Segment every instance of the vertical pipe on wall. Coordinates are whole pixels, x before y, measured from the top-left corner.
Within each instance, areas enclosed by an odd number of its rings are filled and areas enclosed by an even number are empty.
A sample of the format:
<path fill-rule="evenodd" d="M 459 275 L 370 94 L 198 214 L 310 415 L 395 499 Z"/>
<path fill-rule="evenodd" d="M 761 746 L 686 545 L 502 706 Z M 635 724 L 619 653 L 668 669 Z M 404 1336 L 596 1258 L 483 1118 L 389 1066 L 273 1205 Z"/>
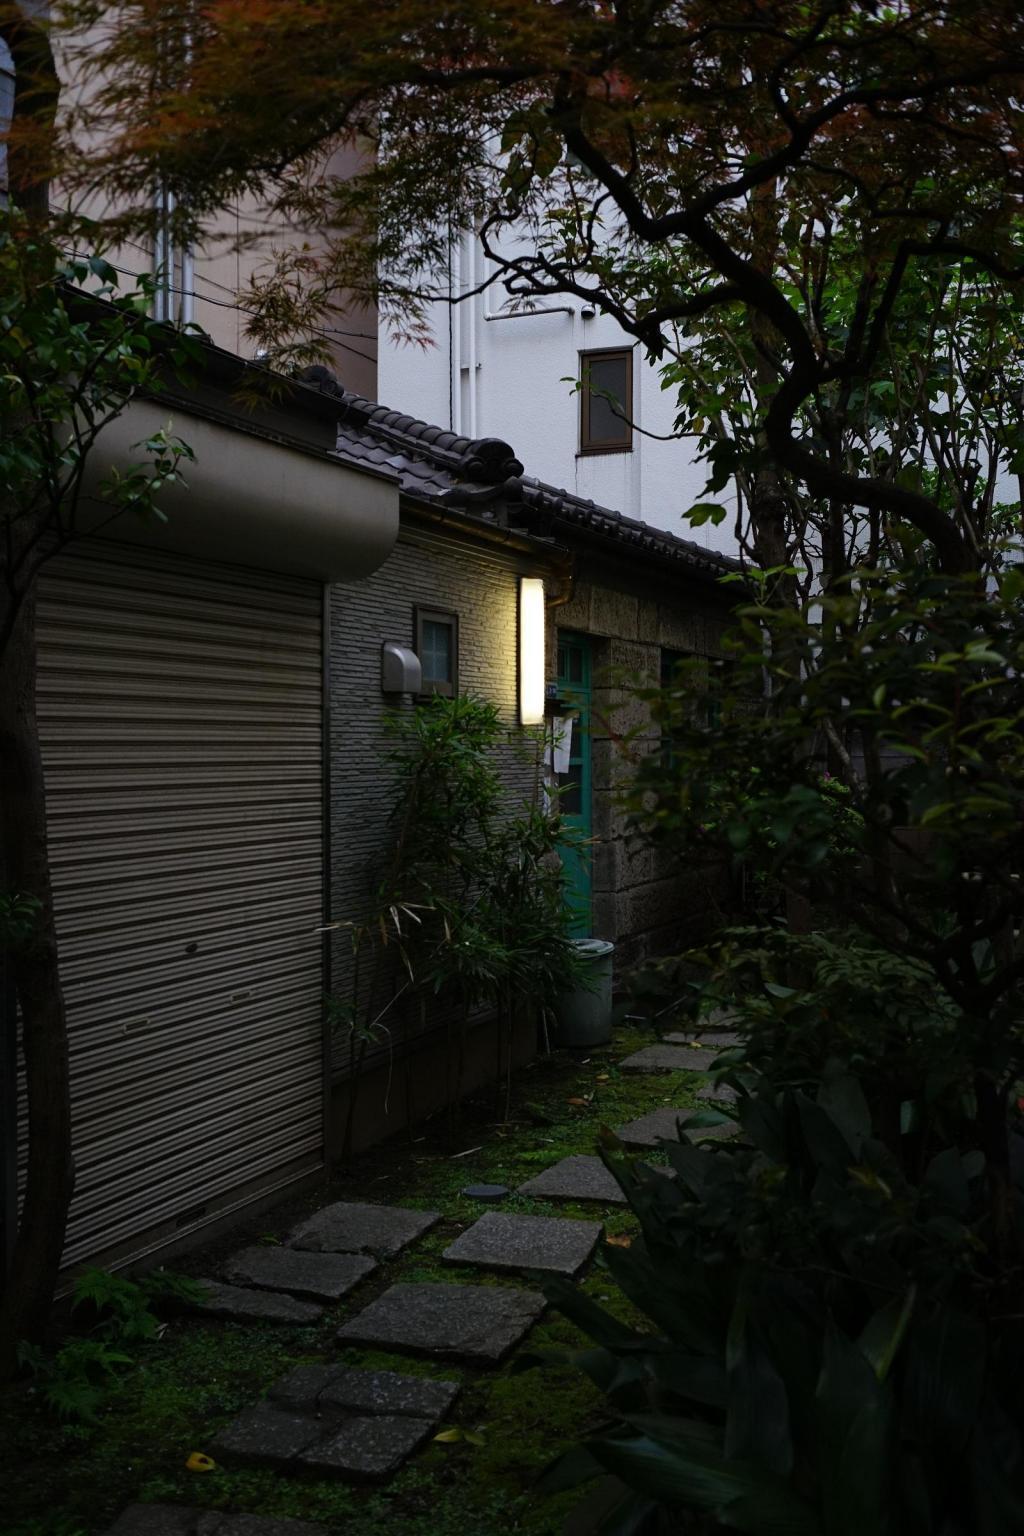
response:
<path fill-rule="evenodd" d="M 473 229 L 466 232 L 466 258 L 465 262 L 466 278 L 466 309 L 465 322 L 467 337 L 466 359 L 467 379 L 467 434 L 473 441 L 478 437 L 477 382 L 477 321 L 478 301 L 474 291 L 476 287 L 477 243 Z"/>
<path fill-rule="evenodd" d="M 182 325 L 194 323 L 195 313 L 195 260 L 194 247 L 187 245 L 182 248 L 181 263 L 181 300 L 179 316 Z"/>
<path fill-rule="evenodd" d="M 164 274 L 166 270 L 167 236 L 164 189 L 160 186 L 154 194 L 156 217 L 153 260 L 154 289 L 153 302 L 153 318 L 158 322 L 166 321 L 166 293 L 164 285 Z"/>
<path fill-rule="evenodd" d="M 449 285 L 451 325 L 450 330 L 451 341 L 450 348 L 452 406 L 451 430 L 457 434 L 462 434 L 462 393 L 461 376 L 462 320 L 461 307 L 457 300 L 461 297 L 462 280 L 461 237 L 455 237 L 450 244 L 452 254 Z"/>

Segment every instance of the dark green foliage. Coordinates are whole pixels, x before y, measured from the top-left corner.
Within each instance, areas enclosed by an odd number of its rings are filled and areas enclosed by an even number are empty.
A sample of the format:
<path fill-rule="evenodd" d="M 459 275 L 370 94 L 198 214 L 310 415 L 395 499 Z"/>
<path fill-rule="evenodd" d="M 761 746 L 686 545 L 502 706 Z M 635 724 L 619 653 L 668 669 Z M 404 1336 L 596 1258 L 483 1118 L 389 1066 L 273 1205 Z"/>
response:
<path fill-rule="evenodd" d="M 508 1093 L 512 1020 L 525 1013 L 543 1023 L 555 996 L 581 974 L 570 939 L 558 850 L 568 836 L 559 818 L 534 805 L 512 806 L 498 769 L 501 754 L 524 750 L 501 724 L 496 706 L 471 696 L 437 697 L 391 722 L 391 747 L 386 756 L 394 774 L 393 842 L 382 873 L 377 873 L 366 920 L 342 925 L 351 933 L 353 958 L 351 993 L 327 1000 L 336 1028 L 349 1043 L 350 1073 L 356 1079 L 367 1048 L 374 1039 L 387 1038 L 404 1017 L 433 1010 L 449 1019 L 450 1095 L 456 1105 L 462 1097 L 462 1065 L 468 1021 L 473 1011 L 486 1006 L 497 1012 L 505 1038 L 502 1067 Z"/>
<path fill-rule="evenodd" d="M 40 904 L 36 898 L 18 892 L 10 893 L 0 893 L 0 950 L 9 949 L 28 940 L 34 931 L 40 915 Z"/>
<path fill-rule="evenodd" d="M 735 1086 L 741 1141 L 706 1152 L 683 1143 L 669 1151 L 676 1182 L 643 1180 L 614 1147 L 608 1155 L 643 1226 L 643 1242 L 605 1253 L 609 1269 L 655 1330 L 623 1339 L 567 1292 L 559 1300 L 598 1345 L 579 1360 L 621 1415 L 618 1427 L 587 1445 L 585 1471 L 612 1471 L 640 1502 L 610 1532 L 657 1514 L 704 1531 L 809 1532 L 827 1536 L 1009 1536 L 1024 1524 L 1022 1412 L 1024 1229 L 1017 1085 L 1024 1071 L 1024 583 L 1007 550 L 993 550 L 987 577 L 937 575 L 907 538 L 902 570 L 856 570 L 804 607 L 757 601 L 741 608 L 714 715 L 694 706 L 699 673 L 650 698 L 673 753 L 639 759 L 630 801 L 635 826 L 691 867 L 728 865 L 762 921 L 721 931 L 712 946 L 656 967 L 648 985 L 687 1017 L 725 1005 L 741 1039 L 719 1057 L 715 1073 Z"/>
<path fill-rule="evenodd" d="M 12 525 L 40 522 L 26 569 L 19 568 L 16 590 L 22 590 L 39 565 L 59 547 L 84 533 L 79 521 L 79 499 L 86 462 L 102 427 L 119 416 L 138 392 L 157 383 L 165 370 L 183 377 L 200 356 L 194 337 L 172 332 L 149 319 L 153 280 L 140 276 L 130 291 L 120 292 L 118 272 L 100 256 L 66 258 L 16 210 L 0 210 L 0 479 Z M 181 466 L 195 457 L 186 443 L 163 429 L 139 446 L 139 461 L 123 474 L 112 471 L 102 490 L 112 518 L 125 514 L 164 521 L 158 498 L 166 484 L 182 480 Z M 89 308 L 73 291 L 87 286 L 104 304 Z"/>
<path fill-rule="evenodd" d="M 631 1302 L 651 1321 L 653 1333 L 629 1330 L 568 1287 L 552 1288 L 559 1308 L 595 1341 L 577 1360 L 622 1417 L 619 1427 L 592 1440 L 553 1476 L 571 1481 L 613 1472 L 649 1510 L 700 1511 L 716 1530 L 837 1536 L 1007 1536 L 1024 1521 L 1024 1462 L 1017 1404 L 1024 1342 L 1020 1319 L 1011 1315 L 991 1222 L 983 1159 L 976 1151 L 940 1153 L 915 1185 L 876 1135 L 858 1080 L 837 1071 L 827 1076 L 815 1097 L 763 1087 L 739 1105 L 743 1144 L 709 1153 L 683 1143 L 667 1148 L 677 1181 L 652 1178 L 616 1151 L 606 1155 L 641 1222 L 643 1237 L 627 1249 L 606 1247 L 605 1262 Z M 603 1528 L 609 1533 L 634 1529 L 626 1521 Z"/>
<path fill-rule="evenodd" d="M 97 1268 L 88 1268 L 76 1280 L 71 1306 L 74 1323 L 89 1330 L 85 1335 L 69 1336 L 52 1357 L 36 1345 L 21 1343 L 18 1361 L 36 1377 L 46 1402 L 60 1417 L 93 1423 L 120 1375 L 136 1362 L 118 1345 L 136 1345 L 156 1339 L 163 1329 L 150 1307 L 154 1303 L 186 1304 L 200 1299 L 203 1287 L 189 1277 L 159 1268 L 137 1281 Z"/>

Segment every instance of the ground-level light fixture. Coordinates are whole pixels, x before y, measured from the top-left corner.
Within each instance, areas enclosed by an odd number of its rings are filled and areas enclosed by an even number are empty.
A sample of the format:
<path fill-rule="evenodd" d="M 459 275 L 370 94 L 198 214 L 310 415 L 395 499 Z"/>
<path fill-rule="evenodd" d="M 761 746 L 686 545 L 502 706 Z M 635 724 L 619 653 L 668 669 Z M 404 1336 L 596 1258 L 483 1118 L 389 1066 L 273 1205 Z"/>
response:
<path fill-rule="evenodd" d="M 543 579 L 522 576 L 519 581 L 519 713 L 521 725 L 535 725 L 543 722 L 545 707 L 545 600 Z"/>

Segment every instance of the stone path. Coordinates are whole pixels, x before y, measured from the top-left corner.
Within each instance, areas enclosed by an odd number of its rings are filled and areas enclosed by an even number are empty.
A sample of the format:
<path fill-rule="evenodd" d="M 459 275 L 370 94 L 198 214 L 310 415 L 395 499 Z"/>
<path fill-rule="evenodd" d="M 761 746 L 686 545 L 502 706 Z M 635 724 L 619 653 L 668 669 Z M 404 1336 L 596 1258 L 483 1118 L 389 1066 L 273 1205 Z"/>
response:
<path fill-rule="evenodd" d="M 690 1033 L 677 1031 L 669 1032 L 662 1036 L 662 1044 L 691 1045 L 700 1045 L 720 1051 L 742 1043 L 742 1037 L 735 1032 L 719 1028 L 709 1029 L 705 1027 Z"/>
<path fill-rule="evenodd" d="M 440 1213 L 345 1202 L 338 1202 L 322 1209 L 293 1231 L 287 1240 L 289 1247 L 323 1253 L 368 1254 L 380 1259 L 395 1257 L 440 1220 Z"/>
<path fill-rule="evenodd" d="M 281 1473 L 370 1482 L 386 1481 L 439 1428 L 461 1388 L 458 1379 L 356 1369 L 340 1360 L 295 1366 L 208 1443 L 209 1455 L 226 1466 L 259 1466 Z M 250 1246 L 230 1256 L 217 1277 L 203 1282 L 208 1294 L 200 1310 L 217 1317 L 307 1326 L 429 1231 L 442 1218 L 438 1212 L 343 1201 L 327 1206 L 293 1229 L 282 1246 Z M 344 1321 L 335 1334 L 338 1345 L 376 1348 L 479 1368 L 497 1366 L 519 1344 L 546 1308 L 544 1296 L 533 1290 L 492 1284 L 398 1281 Z M 442 1251 L 450 1265 L 578 1277 L 591 1259 L 603 1231 L 601 1222 L 524 1214 L 487 1210 Z M 326 1527 L 308 1523 L 158 1504 L 129 1506 L 107 1536 L 326 1536 Z M 519 1195 L 620 1207 L 627 1202 L 616 1180 L 597 1156 L 566 1156 L 519 1186 Z M 725 1017 L 705 1024 L 696 1040 L 679 1032 L 626 1058 L 619 1067 L 626 1072 L 706 1071 L 721 1049 L 735 1040 Z M 678 1136 L 678 1124 L 690 1112 L 664 1105 L 618 1128 L 617 1135 L 628 1147 L 653 1148 Z M 466 1185 L 464 1196 L 496 1205 L 511 1192 L 503 1185 Z M 692 1139 L 711 1140 L 734 1135 L 735 1125 L 694 1130 Z M 696 1097 L 724 1102 L 736 1097 L 732 1089 L 709 1084 Z M 674 1177 L 673 1170 L 654 1166 L 647 1174 Z"/>
<path fill-rule="evenodd" d="M 134 1504 L 126 1508 L 105 1536 L 328 1536 L 327 1526 L 289 1518 L 271 1518 L 177 1505 L 161 1504 Z"/>
<path fill-rule="evenodd" d="M 394 1372 L 353 1370 L 339 1365 L 295 1368 L 271 1387 L 267 1400 L 243 1412 L 212 1441 L 209 1453 L 227 1466 L 266 1466 L 283 1473 L 307 1471 L 321 1476 L 378 1482 L 390 1476 L 436 1429 L 458 1393 L 458 1382 L 405 1376 Z"/>
<path fill-rule="evenodd" d="M 713 1102 L 728 1103 L 735 1103 L 738 1097 L 736 1090 L 724 1083 L 710 1084 L 698 1090 L 695 1096 L 698 1100 L 709 1100 Z"/>
<path fill-rule="evenodd" d="M 290 1234 L 284 1246 L 249 1247 L 231 1256 L 222 1267 L 220 1277 L 201 1280 L 207 1296 L 197 1309 L 205 1314 L 230 1319 L 300 1325 L 318 1322 L 324 1308 L 301 1298 L 315 1297 L 319 1301 L 337 1301 L 376 1270 L 378 1259 L 395 1257 L 438 1222 L 440 1213 L 339 1201 L 320 1210 Z"/>
<path fill-rule="evenodd" d="M 590 1259 L 602 1232 L 601 1224 L 596 1222 L 488 1212 L 444 1251 L 443 1256 L 448 1262 L 479 1265 L 491 1268 L 532 1271 L 576 1277 Z"/>
<path fill-rule="evenodd" d="M 518 1193 L 545 1199 L 579 1202 L 594 1201 L 604 1204 L 625 1205 L 627 1200 L 617 1181 L 599 1157 L 571 1155 L 519 1186 Z M 673 1170 L 657 1167 L 649 1171 L 668 1177 L 675 1177 Z"/>
<path fill-rule="evenodd" d="M 679 1125 L 694 1112 L 689 1109 L 677 1109 L 662 1106 L 617 1128 L 615 1133 L 626 1146 L 639 1149 L 648 1148 L 657 1148 L 663 1140 L 675 1141 L 679 1139 Z M 726 1139 L 736 1134 L 738 1128 L 732 1123 L 720 1126 L 696 1128 L 686 1133 L 691 1141 L 700 1141 Z"/>
<path fill-rule="evenodd" d="M 619 1063 L 620 1070 L 631 1072 L 707 1071 L 719 1055 L 720 1051 L 675 1044 L 656 1044 L 641 1049 Z"/>
<path fill-rule="evenodd" d="M 227 1284 L 212 1278 L 202 1278 L 199 1282 L 205 1293 L 203 1301 L 196 1304 L 196 1309 L 203 1314 L 241 1321 L 272 1322 L 295 1326 L 312 1324 L 320 1319 L 323 1309 L 320 1305 L 298 1299 L 288 1294 L 258 1289 L 250 1289 Z"/>
<path fill-rule="evenodd" d="M 530 1291 L 500 1287 L 433 1283 L 396 1283 L 338 1330 L 337 1342 L 410 1352 L 419 1355 L 490 1365 L 497 1364 L 519 1343 L 547 1306 L 543 1295 Z"/>
<path fill-rule="evenodd" d="M 285 1247 L 249 1247 L 232 1256 L 223 1267 L 225 1278 L 234 1284 L 313 1297 L 325 1301 L 335 1301 L 345 1296 L 361 1281 L 377 1269 L 377 1260 L 361 1254 L 342 1254 L 299 1251 Z"/>

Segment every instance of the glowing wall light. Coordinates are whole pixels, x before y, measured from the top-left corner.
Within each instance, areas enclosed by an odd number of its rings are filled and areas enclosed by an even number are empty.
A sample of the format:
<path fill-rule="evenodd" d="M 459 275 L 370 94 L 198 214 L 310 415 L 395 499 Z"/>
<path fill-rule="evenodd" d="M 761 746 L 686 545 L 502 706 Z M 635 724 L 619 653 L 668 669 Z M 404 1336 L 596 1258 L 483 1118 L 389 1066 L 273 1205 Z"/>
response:
<path fill-rule="evenodd" d="M 519 584 L 519 706 L 520 722 L 524 725 L 538 724 L 544 720 L 545 690 L 545 602 L 543 581 L 538 578 L 521 577 Z"/>

